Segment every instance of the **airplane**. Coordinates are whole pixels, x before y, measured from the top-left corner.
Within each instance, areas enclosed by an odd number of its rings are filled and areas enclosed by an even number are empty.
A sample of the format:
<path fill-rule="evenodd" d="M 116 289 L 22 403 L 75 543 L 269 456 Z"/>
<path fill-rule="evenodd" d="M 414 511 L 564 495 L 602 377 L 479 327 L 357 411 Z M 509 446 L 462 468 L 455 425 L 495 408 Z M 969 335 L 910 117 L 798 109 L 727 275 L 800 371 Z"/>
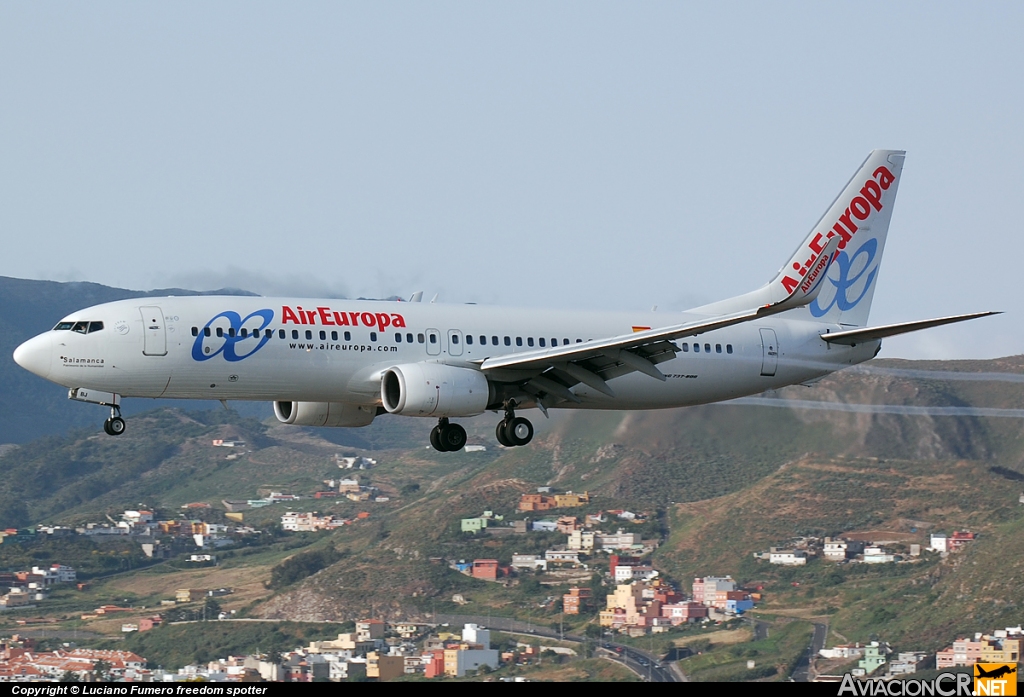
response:
<path fill-rule="evenodd" d="M 384 413 L 436 419 L 428 440 L 436 450 L 449 453 L 464 448 L 466 429 L 451 420 L 491 411 L 502 414 L 494 435 L 505 447 L 524 446 L 534 437 L 533 423 L 516 412 L 527 409 L 660 409 L 712 403 L 811 381 L 877 356 L 883 338 L 998 313 L 982 312 L 872 327 L 867 322 L 906 152 L 875 149 L 868 157 L 774 278 L 758 290 L 681 313 L 564 311 L 423 303 L 419 292 L 408 302 L 216 296 L 149 298 L 112 302 L 76 311 L 14 350 L 14 360 L 25 369 L 69 389 L 69 398 L 111 408 L 103 430 L 117 436 L 127 428 L 119 410 L 123 397 L 272 401 L 276 418 L 288 425 L 362 428 Z"/>

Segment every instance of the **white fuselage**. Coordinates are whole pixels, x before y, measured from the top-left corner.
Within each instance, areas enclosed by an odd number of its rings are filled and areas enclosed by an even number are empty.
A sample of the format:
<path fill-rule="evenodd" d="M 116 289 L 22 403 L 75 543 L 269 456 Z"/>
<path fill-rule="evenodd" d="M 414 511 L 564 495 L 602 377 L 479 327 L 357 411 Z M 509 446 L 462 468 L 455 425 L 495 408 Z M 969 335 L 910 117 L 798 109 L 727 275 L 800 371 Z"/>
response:
<path fill-rule="evenodd" d="M 19 347 L 18 362 L 42 377 L 70 388 L 90 388 L 129 397 L 233 400 L 334 402 L 379 407 L 381 372 L 399 364 L 433 362 L 475 369 L 487 358 L 596 339 L 698 319 L 694 314 L 559 311 L 397 302 L 202 296 L 131 299 L 96 306 L 70 314 L 58 328 L 37 336 Z M 788 313 L 674 341 L 683 350 L 657 367 L 668 378 L 663 382 L 637 371 L 608 381 L 616 396 L 612 398 L 581 383 L 572 388 L 581 402 L 562 401 L 558 407 L 602 409 L 656 409 L 710 403 L 813 380 L 834 371 L 873 358 L 881 342 L 875 340 L 852 347 L 825 343 L 819 335 L 840 326 L 787 318 Z"/>

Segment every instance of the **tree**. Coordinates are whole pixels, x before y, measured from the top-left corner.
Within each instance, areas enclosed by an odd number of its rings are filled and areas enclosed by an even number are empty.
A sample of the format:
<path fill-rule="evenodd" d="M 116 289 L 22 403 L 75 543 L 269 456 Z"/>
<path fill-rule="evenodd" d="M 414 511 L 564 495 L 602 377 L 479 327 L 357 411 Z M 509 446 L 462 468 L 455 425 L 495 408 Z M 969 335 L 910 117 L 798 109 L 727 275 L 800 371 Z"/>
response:
<path fill-rule="evenodd" d="M 98 681 L 103 681 L 108 679 L 111 666 L 107 661 L 99 660 L 94 664 L 92 673 L 95 680 Z"/>

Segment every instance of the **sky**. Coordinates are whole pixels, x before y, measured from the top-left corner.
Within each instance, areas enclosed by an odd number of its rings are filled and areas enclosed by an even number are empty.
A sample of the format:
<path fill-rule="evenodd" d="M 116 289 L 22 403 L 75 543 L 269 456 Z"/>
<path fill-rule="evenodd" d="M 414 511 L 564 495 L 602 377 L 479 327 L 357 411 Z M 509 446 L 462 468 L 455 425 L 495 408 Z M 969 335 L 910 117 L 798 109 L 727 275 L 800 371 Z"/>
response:
<path fill-rule="evenodd" d="M 772 279 L 872 148 L 906 149 L 908 153 L 872 309 L 872 325 L 982 310 L 1003 310 L 1005 315 L 885 340 L 881 356 L 912 358 L 988 358 L 1024 352 L 1018 260 L 1024 251 L 1019 199 L 1024 188 L 1024 3 L 609 3 L 605 2 L 427 3 L 104 2 L 87 4 L 2 2 L 0 11 L 0 276 L 90 282 L 136 289 L 238 287 L 269 295 L 377 297 L 439 294 L 439 302 L 597 309 L 649 310 L 669 313 L 751 290 Z"/>

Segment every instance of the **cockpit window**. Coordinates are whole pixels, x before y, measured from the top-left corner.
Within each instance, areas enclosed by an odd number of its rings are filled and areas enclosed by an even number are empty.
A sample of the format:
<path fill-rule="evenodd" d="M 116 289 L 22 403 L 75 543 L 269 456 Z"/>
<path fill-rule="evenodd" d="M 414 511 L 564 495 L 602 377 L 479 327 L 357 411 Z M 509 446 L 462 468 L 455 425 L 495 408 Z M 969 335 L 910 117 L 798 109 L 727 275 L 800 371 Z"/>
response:
<path fill-rule="evenodd" d="M 69 330 L 84 334 L 100 331 L 104 328 L 103 322 L 94 321 L 90 322 L 84 321 L 72 322 L 66 321 L 62 321 L 53 328 L 54 331 L 64 331 Z"/>

